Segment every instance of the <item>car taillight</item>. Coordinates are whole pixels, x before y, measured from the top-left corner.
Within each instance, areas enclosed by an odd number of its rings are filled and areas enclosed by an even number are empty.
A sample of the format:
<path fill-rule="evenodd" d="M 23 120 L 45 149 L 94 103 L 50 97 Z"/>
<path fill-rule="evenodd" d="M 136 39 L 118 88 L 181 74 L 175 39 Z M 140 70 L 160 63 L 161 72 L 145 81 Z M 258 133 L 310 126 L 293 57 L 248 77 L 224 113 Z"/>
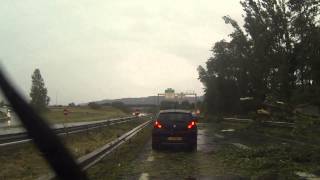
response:
<path fill-rule="evenodd" d="M 158 128 L 158 129 L 162 128 L 162 126 L 158 120 L 156 120 L 154 126 L 154 128 Z"/>
<path fill-rule="evenodd" d="M 193 120 L 188 124 L 188 129 L 192 129 L 192 128 L 196 127 L 196 122 L 197 121 Z"/>

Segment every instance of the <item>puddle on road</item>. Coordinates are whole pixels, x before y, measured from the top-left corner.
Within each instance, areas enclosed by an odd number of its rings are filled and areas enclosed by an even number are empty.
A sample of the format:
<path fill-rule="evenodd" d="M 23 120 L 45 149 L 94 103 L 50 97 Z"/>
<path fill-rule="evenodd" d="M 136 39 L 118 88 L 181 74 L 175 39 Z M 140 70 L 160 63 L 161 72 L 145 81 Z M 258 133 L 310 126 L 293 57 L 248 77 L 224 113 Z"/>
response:
<path fill-rule="evenodd" d="M 198 129 L 197 146 L 197 151 L 208 152 L 209 152 L 213 151 L 215 147 L 213 143 L 214 139 L 214 137 L 213 136 L 209 136 L 206 129 Z"/>
<path fill-rule="evenodd" d="M 222 139 L 224 138 L 224 136 L 219 134 L 214 134 L 215 137 Z"/>
<path fill-rule="evenodd" d="M 197 140 L 198 142 L 197 141 L 198 145 L 201 145 L 205 144 L 205 140 L 206 136 L 205 138 L 206 130 L 203 129 L 199 129 L 198 132 Z"/>
<path fill-rule="evenodd" d="M 236 130 L 234 129 L 225 129 L 221 130 L 221 132 L 234 132 Z"/>
<path fill-rule="evenodd" d="M 230 143 L 233 145 L 241 149 L 249 149 L 249 147 L 243 144 L 239 143 Z"/>
<path fill-rule="evenodd" d="M 218 173 L 220 167 L 215 162 L 213 157 L 215 152 L 221 145 L 221 141 L 225 140 L 221 138 L 223 133 L 218 133 L 221 131 L 212 126 L 206 125 L 198 128 L 198 142 L 197 151 L 193 152 L 188 152 L 183 149 L 179 148 L 170 148 L 157 151 L 152 150 L 151 145 L 151 139 L 145 146 L 145 147 L 138 158 L 133 164 L 132 167 L 127 174 L 129 178 L 142 180 L 157 179 L 192 179 L 193 176 L 197 179 L 222 179 L 220 178 L 215 178 L 216 173 Z M 135 176 L 131 177 L 133 173 Z"/>
<path fill-rule="evenodd" d="M 148 158 L 147 159 L 148 162 L 150 162 L 154 161 L 154 156 L 151 154 L 153 153 L 149 154 Z"/>
<path fill-rule="evenodd" d="M 139 180 L 149 180 L 149 174 L 147 173 L 142 173 L 140 177 L 139 176 Z"/>

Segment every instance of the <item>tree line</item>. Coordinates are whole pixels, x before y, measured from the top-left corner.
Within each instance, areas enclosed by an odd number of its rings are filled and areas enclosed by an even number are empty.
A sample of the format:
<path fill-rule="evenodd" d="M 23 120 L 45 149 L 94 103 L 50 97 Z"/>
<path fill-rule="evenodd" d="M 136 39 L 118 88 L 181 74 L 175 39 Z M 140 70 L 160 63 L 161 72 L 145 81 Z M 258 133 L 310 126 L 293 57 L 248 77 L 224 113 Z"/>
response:
<path fill-rule="evenodd" d="M 244 24 L 241 28 L 238 23 L 229 16 L 222 17 L 225 23 L 231 25 L 234 30 L 229 36 L 230 41 L 222 40 L 215 43 L 211 50 L 213 54 L 206 63 L 206 67 L 198 66 L 199 80 L 205 85 L 205 101 L 208 113 L 232 113 L 240 111 L 240 97 L 253 97 L 257 107 L 269 96 L 279 101 L 293 104 L 308 103 L 320 106 L 320 42 L 319 9 L 319 0 L 241 0 L 243 11 Z"/>
<path fill-rule="evenodd" d="M 163 102 L 162 100 L 159 106 L 160 111 L 161 110 L 170 109 L 181 109 L 190 110 L 195 108 L 196 106 L 196 104 L 195 103 L 191 103 L 187 100 L 184 100 L 180 102 L 176 101 L 172 101 L 164 100 Z"/>

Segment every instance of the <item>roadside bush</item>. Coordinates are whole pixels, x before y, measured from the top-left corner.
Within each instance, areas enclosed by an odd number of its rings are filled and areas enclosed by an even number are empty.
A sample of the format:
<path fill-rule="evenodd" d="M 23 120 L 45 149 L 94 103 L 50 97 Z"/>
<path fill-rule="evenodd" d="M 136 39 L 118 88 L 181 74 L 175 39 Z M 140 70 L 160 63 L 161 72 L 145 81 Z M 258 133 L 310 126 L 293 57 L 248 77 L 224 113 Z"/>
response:
<path fill-rule="evenodd" d="M 313 135 L 320 134 L 320 119 L 302 115 L 298 115 L 296 119 L 295 126 L 293 130 L 293 134 L 306 136 L 309 135 Z"/>
<path fill-rule="evenodd" d="M 270 176 L 277 177 L 280 179 L 296 179 L 299 177 L 294 173 L 298 171 L 309 172 L 313 172 L 320 168 L 320 161 L 319 148 L 305 147 L 301 147 L 289 145 L 268 145 L 270 146 L 258 147 L 250 149 L 240 149 L 232 146 L 228 146 L 221 149 L 216 155 L 220 157 L 222 160 L 223 165 L 229 168 L 235 169 L 238 171 L 243 171 L 254 179 L 259 179 Z"/>
<path fill-rule="evenodd" d="M 68 106 L 71 107 L 76 107 L 76 105 L 73 101 L 72 103 L 69 103 Z"/>
<path fill-rule="evenodd" d="M 88 102 L 88 106 L 93 109 L 100 109 L 101 107 L 102 106 L 94 102 L 90 102 L 89 104 Z"/>
<path fill-rule="evenodd" d="M 112 102 L 111 105 L 113 107 L 119 109 L 124 112 L 129 113 L 130 111 L 129 107 L 124 104 L 125 103 L 118 101 L 114 101 L 116 102 Z"/>

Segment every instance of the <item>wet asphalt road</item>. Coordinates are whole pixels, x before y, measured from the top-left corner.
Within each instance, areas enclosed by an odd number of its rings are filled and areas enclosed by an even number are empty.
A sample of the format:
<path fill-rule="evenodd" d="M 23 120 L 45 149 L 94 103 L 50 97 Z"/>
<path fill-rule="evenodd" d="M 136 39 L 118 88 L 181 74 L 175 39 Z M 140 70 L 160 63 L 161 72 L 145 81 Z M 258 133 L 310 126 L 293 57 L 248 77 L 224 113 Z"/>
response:
<path fill-rule="evenodd" d="M 223 134 L 223 130 L 232 131 L 227 129 L 221 129 L 214 127 L 210 124 L 203 123 L 198 125 L 198 140 L 197 151 L 193 152 L 188 152 L 182 147 L 172 147 L 157 151 L 151 149 L 151 138 L 145 145 L 143 150 L 131 164 L 128 171 L 124 173 L 124 179 L 136 179 L 140 180 L 159 179 L 201 179 L 205 180 L 210 179 L 234 180 L 245 179 L 234 175 L 229 175 L 217 165 L 213 157 L 216 150 L 224 144 L 229 143 L 230 139 L 226 139 Z"/>
<path fill-rule="evenodd" d="M 21 124 L 19 119 L 15 113 L 13 112 L 10 113 L 11 116 L 9 120 L 1 120 L 0 123 L 0 128 L 9 128 L 13 126 L 17 126 Z"/>

